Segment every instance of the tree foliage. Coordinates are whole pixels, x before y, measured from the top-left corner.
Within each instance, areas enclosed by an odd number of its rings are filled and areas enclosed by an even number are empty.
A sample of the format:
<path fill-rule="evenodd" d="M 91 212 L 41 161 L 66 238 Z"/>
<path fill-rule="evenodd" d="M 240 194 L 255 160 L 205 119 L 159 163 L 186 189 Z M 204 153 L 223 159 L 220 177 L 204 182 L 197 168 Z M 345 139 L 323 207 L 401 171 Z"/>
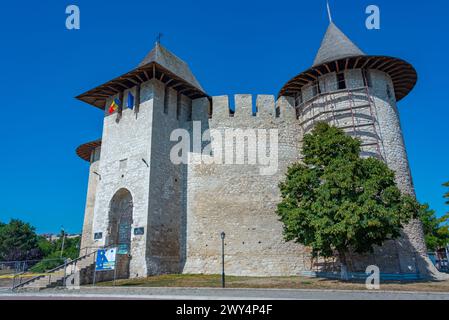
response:
<path fill-rule="evenodd" d="M 62 240 L 63 232 L 57 240 L 49 241 L 43 237 L 40 237 L 39 242 L 39 246 L 43 253 L 44 251 L 44 259 L 32 267 L 31 270 L 34 272 L 42 272 L 50 270 L 64 263 L 64 260 L 68 258 L 72 260 L 78 258 L 79 254 L 79 246 L 80 238 L 65 238 L 64 243 L 64 249 L 61 255 L 62 245 Z"/>
<path fill-rule="evenodd" d="M 435 211 L 430 209 L 428 204 L 424 204 L 426 205 L 422 205 L 419 211 L 419 217 L 422 223 L 424 232 L 426 245 L 428 249 L 434 251 L 438 249 L 446 246 L 449 242 L 449 228 L 448 223 L 449 215 L 447 214 L 439 218 L 436 217 Z"/>
<path fill-rule="evenodd" d="M 443 196 L 446 200 L 445 204 L 449 205 L 449 190 L 443 195 L 445 196 Z M 449 182 L 447 182 L 443 184 L 444 187 L 448 187 L 449 189 Z M 449 212 L 448 213 L 449 215 Z"/>
<path fill-rule="evenodd" d="M 396 185 L 394 172 L 387 167 L 385 163 L 375 158 L 360 158 L 360 141 L 347 135 L 341 130 L 323 123 L 318 123 L 312 132 L 304 137 L 302 153 L 304 157 L 303 163 L 296 163 L 289 168 L 284 182 L 280 183 L 282 201 L 278 204 L 277 212 L 284 225 L 284 235 L 287 241 L 294 241 L 310 247 L 314 256 L 331 257 L 337 252 L 343 264 L 346 264 L 346 254 L 350 250 L 360 253 L 372 252 L 374 245 L 381 245 L 385 240 L 399 238 L 402 225 L 418 212 L 419 205 L 414 198 L 402 194 Z"/>
<path fill-rule="evenodd" d="M 28 223 L 16 219 L 12 219 L 8 224 L 0 223 L 0 260 L 4 260 L 11 261 L 40 259 L 43 255 L 38 246 L 38 237 L 35 232 L 35 228 Z"/>
<path fill-rule="evenodd" d="M 54 268 L 64 263 L 64 258 L 76 259 L 79 255 L 79 244 L 80 238 L 65 238 L 64 243 L 64 250 L 61 255 L 62 243 L 62 237 L 56 240 L 50 241 L 44 237 L 37 235 L 33 226 L 20 220 L 13 219 L 7 224 L 0 222 L 0 261 L 23 261 L 28 260 L 29 265 L 35 264 L 31 269 L 32 271 L 41 272 Z M 36 263 L 37 260 L 41 260 L 40 262 Z"/>

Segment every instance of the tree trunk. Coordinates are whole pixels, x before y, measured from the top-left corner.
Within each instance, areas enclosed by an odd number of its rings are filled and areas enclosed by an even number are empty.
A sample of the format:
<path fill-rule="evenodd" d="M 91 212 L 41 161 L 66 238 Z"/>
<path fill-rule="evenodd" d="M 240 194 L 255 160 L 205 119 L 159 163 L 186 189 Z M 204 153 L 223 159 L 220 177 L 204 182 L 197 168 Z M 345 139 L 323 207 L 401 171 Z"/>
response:
<path fill-rule="evenodd" d="M 344 281 L 350 280 L 349 279 L 349 277 L 347 263 L 345 251 L 341 250 L 338 250 L 340 262 L 340 279 Z"/>

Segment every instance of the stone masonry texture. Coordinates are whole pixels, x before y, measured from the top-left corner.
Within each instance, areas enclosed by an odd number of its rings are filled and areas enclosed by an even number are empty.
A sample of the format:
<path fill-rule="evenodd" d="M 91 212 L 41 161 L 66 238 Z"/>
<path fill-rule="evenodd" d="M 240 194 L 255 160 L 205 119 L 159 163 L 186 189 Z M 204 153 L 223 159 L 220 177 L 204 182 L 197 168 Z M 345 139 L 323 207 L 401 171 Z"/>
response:
<path fill-rule="evenodd" d="M 303 271 L 327 268 L 327 264 L 311 260 L 310 249 L 293 242 L 286 242 L 283 237 L 281 224 L 276 213 L 276 206 L 280 199 L 278 184 L 284 177 L 288 166 L 301 160 L 301 142 L 304 135 L 310 132 L 318 121 L 324 121 L 341 128 L 348 134 L 362 140 L 362 156 L 373 156 L 383 160 L 396 172 L 398 185 L 403 192 L 414 195 L 413 187 L 392 82 L 388 75 L 379 71 L 369 70 L 371 86 L 365 86 L 361 70 L 345 71 L 346 90 L 338 90 L 336 73 L 326 74 L 318 80 L 321 94 L 317 95 L 312 87 L 302 88 L 302 101 L 282 96 L 277 99 L 270 95 L 251 95 L 219 96 L 192 100 L 154 78 L 140 85 L 140 107 L 133 109 L 124 109 L 121 114 L 105 114 L 100 159 L 91 163 L 82 242 L 82 247 L 110 245 L 110 201 L 119 190 L 126 189 L 131 193 L 133 209 L 129 277 L 136 277 L 165 273 L 194 273 L 215 274 L 221 272 L 221 232 L 225 232 L 225 270 L 230 275 L 275 276 L 298 274 Z M 375 253 L 363 256 L 351 254 L 351 269 L 363 272 L 368 265 L 375 264 L 385 273 L 428 273 L 429 268 L 421 225 L 416 220 L 405 227 L 402 237 L 375 249 Z M 266 149 L 264 154 L 277 153 L 275 170 L 266 174 L 267 166 L 251 160 L 259 158 L 256 142 L 265 139 L 270 147 L 270 132 L 276 132 L 277 150 Z M 176 164 L 169 159 L 172 148 L 181 141 L 170 141 L 174 129 L 186 133 L 188 149 L 182 152 L 187 162 Z M 238 139 L 246 143 L 243 164 L 226 164 L 225 150 L 236 148 Z M 211 159 L 221 158 L 222 163 L 201 162 L 201 152 L 209 143 Z M 144 235 L 134 235 L 135 228 L 144 228 Z M 194 140 L 198 137 L 212 138 L 213 142 Z M 234 99 L 235 112 L 230 111 L 230 99 Z M 94 241 L 94 234 L 101 232 L 104 236 Z M 130 89 L 136 95 L 136 87 Z"/>

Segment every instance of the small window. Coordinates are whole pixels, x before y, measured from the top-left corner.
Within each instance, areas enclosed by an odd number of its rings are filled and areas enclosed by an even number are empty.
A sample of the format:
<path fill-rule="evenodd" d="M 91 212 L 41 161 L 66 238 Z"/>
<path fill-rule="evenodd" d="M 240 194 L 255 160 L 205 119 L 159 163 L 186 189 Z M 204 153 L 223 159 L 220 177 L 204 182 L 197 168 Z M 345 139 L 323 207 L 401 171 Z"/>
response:
<path fill-rule="evenodd" d="M 364 69 L 362 71 L 363 80 L 365 88 L 366 87 L 372 87 L 369 71 L 368 73 L 368 70 Z"/>
<path fill-rule="evenodd" d="M 312 93 L 314 97 L 320 94 L 321 92 L 320 87 L 318 82 L 314 82 L 312 85 Z"/>
<path fill-rule="evenodd" d="M 303 99 L 302 92 L 299 92 L 296 96 L 295 103 L 297 108 L 299 106 L 303 103 Z"/>
<path fill-rule="evenodd" d="M 119 170 L 125 170 L 127 166 L 127 159 L 122 159 L 121 161 L 120 159 L 119 166 Z"/>
<path fill-rule="evenodd" d="M 169 97 L 169 87 L 167 86 L 165 86 L 164 95 L 164 107 L 163 111 L 166 115 L 168 113 Z"/>
<path fill-rule="evenodd" d="M 387 84 L 386 89 L 387 95 L 390 100 L 392 98 L 392 94 L 390 86 Z"/>
<path fill-rule="evenodd" d="M 177 103 L 176 114 L 176 118 L 178 121 L 180 116 L 181 110 L 181 94 L 178 93 L 177 96 Z"/>
<path fill-rule="evenodd" d="M 342 73 L 338 73 L 337 76 L 337 80 L 338 90 L 341 90 L 346 89 L 346 85 L 345 76 L 343 72 Z"/>
<path fill-rule="evenodd" d="M 94 233 L 94 240 L 97 240 L 102 239 L 102 232 L 98 232 Z"/>

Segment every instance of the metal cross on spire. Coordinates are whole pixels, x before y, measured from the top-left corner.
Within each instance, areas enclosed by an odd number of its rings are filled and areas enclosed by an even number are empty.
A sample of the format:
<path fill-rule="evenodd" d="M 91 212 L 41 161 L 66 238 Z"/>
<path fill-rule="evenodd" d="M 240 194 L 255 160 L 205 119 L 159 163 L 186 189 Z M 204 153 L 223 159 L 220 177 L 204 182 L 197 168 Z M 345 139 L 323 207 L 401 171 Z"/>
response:
<path fill-rule="evenodd" d="M 327 5 L 327 9 L 329 20 L 330 23 L 334 22 L 332 21 L 331 8 L 330 10 L 329 0 L 326 1 Z"/>

